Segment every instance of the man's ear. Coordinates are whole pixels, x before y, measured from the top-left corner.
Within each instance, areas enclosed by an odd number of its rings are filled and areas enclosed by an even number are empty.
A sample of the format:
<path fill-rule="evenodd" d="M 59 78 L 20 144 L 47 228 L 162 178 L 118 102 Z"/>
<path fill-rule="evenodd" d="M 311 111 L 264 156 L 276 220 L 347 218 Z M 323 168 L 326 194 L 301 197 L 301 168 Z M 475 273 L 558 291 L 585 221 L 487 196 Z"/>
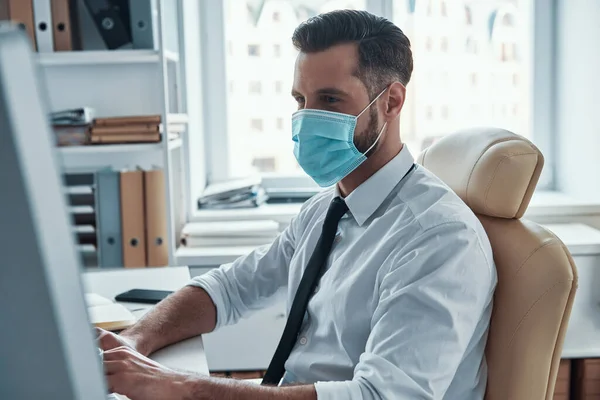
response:
<path fill-rule="evenodd" d="M 387 98 L 387 107 L 384 112 L 384 116 L 386 120 L 390 121 L 398 117 L 401 111 L 405 101 L 406 93 L 406 87 L 402 83 L 398 82 L 393 82 L 389 87 L 387 95 L 384 99 Z"/>

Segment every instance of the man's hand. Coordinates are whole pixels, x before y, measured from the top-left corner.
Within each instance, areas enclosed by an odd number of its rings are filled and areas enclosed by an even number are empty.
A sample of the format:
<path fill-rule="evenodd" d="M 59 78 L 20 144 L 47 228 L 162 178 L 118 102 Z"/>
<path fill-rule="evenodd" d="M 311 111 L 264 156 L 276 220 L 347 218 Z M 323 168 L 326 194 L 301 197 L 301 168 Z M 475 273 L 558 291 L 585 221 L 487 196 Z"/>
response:
<path fill-rule="evenodd" d="M 110 391 L 127 396 L 130 400 L 158 400 L 171 399 L 175 400 L 190 398 L 191 386 L 194 377 L 170 369 L 138 353 L 129 346 L 120 346 L 104 352 L 104 367 L 107 381 Z"/>
<path fill-rule="evenodd" d="M 127 347 L 139 352 L 136 341 L 135 339 L 128 337 L 124 335 L 118 335 L 100 328 L 96 328 L 96 330 L 98 345 L 102 350 L 106 352 L 106 351 L 120 347 Z"/>

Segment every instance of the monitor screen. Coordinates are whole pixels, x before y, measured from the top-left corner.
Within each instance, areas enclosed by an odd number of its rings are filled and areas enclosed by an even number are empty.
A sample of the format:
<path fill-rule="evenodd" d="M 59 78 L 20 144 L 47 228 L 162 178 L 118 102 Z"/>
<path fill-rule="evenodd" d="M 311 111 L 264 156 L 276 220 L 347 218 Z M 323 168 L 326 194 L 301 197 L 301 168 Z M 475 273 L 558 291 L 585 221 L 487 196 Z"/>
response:
<path fill-rule="evenodd" d="M 92 328 L 89 323 L 80 277 L 81 267 L 80 258 L 76 250 L 68 213 L 61 172 L 48 122 L 45 89 L 30 45 L 24 32 L 9 24 L 2 24 L 0 28 L 0 312 L 1 319 L 0 340 L 0 399 L 38 399 L 47 398 L 99 400 L 106 398 L 106 390 Z"/>

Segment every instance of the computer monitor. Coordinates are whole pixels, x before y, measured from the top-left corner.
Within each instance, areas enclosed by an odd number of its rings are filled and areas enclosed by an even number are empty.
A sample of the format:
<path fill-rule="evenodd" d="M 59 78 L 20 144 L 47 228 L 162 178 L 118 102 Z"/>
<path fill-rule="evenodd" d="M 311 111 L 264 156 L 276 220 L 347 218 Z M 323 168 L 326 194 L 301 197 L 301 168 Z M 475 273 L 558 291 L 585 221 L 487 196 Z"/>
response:
<path fill-rule="evenodd" d="M 11 25 L 0 25 L 0 399 L 69 399 L 106 400 L 106 390 L 100 361 L 86 309 L 80 276 L 81 268 L 69 222 L 54 145 L 49 127 L 44 93 L 35 59 L 25 33 Z"/>

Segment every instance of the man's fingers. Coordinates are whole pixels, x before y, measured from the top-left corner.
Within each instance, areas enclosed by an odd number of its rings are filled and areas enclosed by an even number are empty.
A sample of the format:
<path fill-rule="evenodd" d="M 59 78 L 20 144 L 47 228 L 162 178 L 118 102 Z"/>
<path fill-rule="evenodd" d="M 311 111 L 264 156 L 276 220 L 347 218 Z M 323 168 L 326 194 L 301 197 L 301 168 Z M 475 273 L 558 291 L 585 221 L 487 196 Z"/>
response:
<path fill-rule="evenodd" d="M 121 346 L 107 350 L 103 354 L 105 360 L 120 360 L 128 358 L 135 353 L 133 350 L 128 347 L 124 346 Z"/>
<path fill-rule="evenodd" d="M 101 348 L 106 351 L 119 347 L 123 345 L 117 336 L 111 332 L 106 331 L 102 330 L 99 334 L 97 340 Z"/>
<path fill-rule="evenodd" d="M 111 375 L 126 372 L 129 368 L 129 363 L 125 360 L 117 360 L 111 361 L 105 360 L 104 362 L 104 366 L 105 374 L 107 375 Z"/>
<path fill-rule="evenodd" d="M 106 375 L 106 380 L 108 388 L 110 393 L 117 393 L 126 396 L 131 393 L 137 383 L 132 381 L 132 375 L 125 372 L 119 372 L 115 373 Z"/>

